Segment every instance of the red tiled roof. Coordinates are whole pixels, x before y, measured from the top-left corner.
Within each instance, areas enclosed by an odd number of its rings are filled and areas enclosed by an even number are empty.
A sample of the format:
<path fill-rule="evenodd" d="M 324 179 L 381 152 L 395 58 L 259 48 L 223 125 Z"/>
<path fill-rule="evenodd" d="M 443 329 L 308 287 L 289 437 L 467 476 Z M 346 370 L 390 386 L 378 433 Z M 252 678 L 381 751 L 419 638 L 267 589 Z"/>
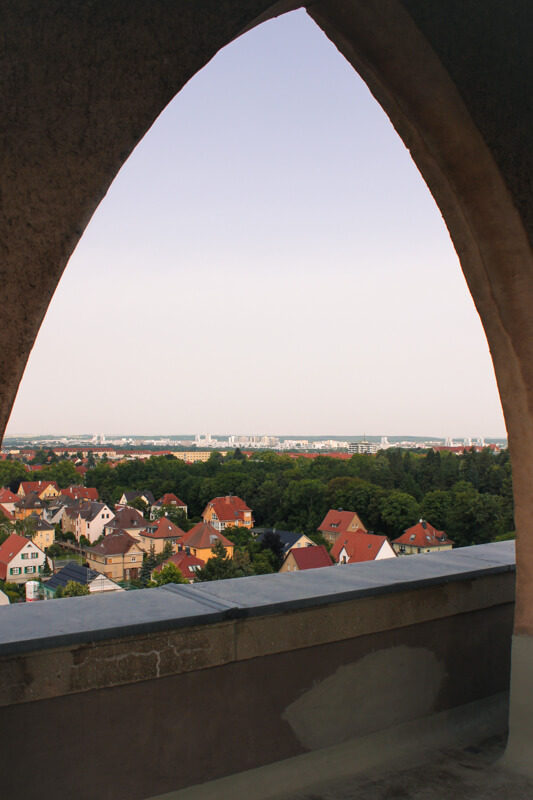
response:
<path fill-rule="evenodd" d="M 322 532 L 341 533 L 345 533 L 356 515 L 357 512 L 332 509 L 328 511 L 318 530 Z M 364 527 L 359 530 L 366 532 Z"/>
<path fill-rule="evenodd" d="M 0 504 L 0 512 L 6 519 L 10 521 L 14 521 L 15 519 L 14 515 L 1 503 Z"/>
<path fill-rule="evenodd" d="M 30 492 L 36 492 L 39 494 L 51 485 L 59 492 L 57 482 L 53 481 L 40 480 L 38 481 L 25 481 L 21 482 L 21 484 L 25 494 L 27 494 Z"/>
<path fill-rule="evenodd" d="M 147 528 L 142 534 L 154 539 L 159 539 L 172 538 L 176 539 L 185 536 L 185 532 L 174 523 L 166 517 L 163 517 L 158 520 L 151 523 L 147 523 Z"/>
<path fill-rule="evenodd" d="M 222 497 L 216 497 L 208 503 L 204 515 L 208 507 L 212 507 L 219 521 L 230 523 L 239 520 L 245 520 L 244 516 L 244 512 L 251 512 L 251 510 L 243 500 L 237 496 L 233 495 Z"/>
<path fill-rule="evenodd" d="M 72 485 L 60 491 L 62 495 L 71 497 L 74 499 L 87 499 L 95 501 L 99 500 L 98 499 L 98 492 L 96 488 L 89 487 L 75 486 Z"/>
<path fill-rule="evenodd" d="M 445 532 L 437 530 L 424 520 L 420 520 L 417 524 L 404 531 L 402 535 L 393 541 L 394 544 L 404 544 L 422 548 L 435 547 L 453 544 L 452 540 L 448 538 Z"/>
<path fill-rule="evenodd" d="M 5 580 L 7 573 L 7 567 L 10 562 L 20 551 L 25 546 L 32 540 L 14 533 L 0 546 L 0 579 Z"/>
<path fill-rule="evenodd" d="M 167 493 L 157 501 L 154 505 L 158 507 L 164 505 L 171 505 L 180 507 L 186 507 L 186 504 L 175 495 L 171 493 Z"/>
<path fill-rule="evenodd" d="M 184 534 L 180 544 L 184 546 L 202 549 L 203 548 L 212 548 L 215 543 L 212 536 L 221 541 L 224 547 L 234 547 L 233 543 L 224 536 L 208 523 L 200 522 L 195 525 L 190 531 Z"/>
<path fill-rule="evenodd" d="M 295 548 L 290 551 L 287 557 L 292 553 L 299 570 L 304 570 L 322 567 L 332 566 L 332 562 L 325 546 L 320 545 L 318 546 L 312 546 L 301 548 Z"/>
<path fill-rule="evenodd" d="M 79 474 L 84 475 L 88 472 L 88 469 L 84 466 L 75 466 L 75 469 Z"/>
<path fill-rule="evenodd" d="M 20 497 L 12 492 L 9 488 L 2 487 L 0 490 L 0 504 L 9 503 L 14 503 L 18 501 Z"/>
<path fill-rule="evenodd" d="M 338 563 L 341 551 L 345 548 L 348 558 L 348 563 L 354 563 L 375 560 L 382 547 L 388 540 L 386 536 L 377 535 L 356 531 L 348 531 L 337 539 L 331 550 L 330 556 Z"/>
<path fill-rule="evenodd" d="M 163 563 L 157 567 L 154 571 L 160 571 L 167 563 L 173 563 L 179 570 L 185 578 L 192 579 L 196 573 L 193 567 L 203 568 L 206 562 L 194 556 L 187 554 L 184 550 L 172 555 L 172 556 Z"/>

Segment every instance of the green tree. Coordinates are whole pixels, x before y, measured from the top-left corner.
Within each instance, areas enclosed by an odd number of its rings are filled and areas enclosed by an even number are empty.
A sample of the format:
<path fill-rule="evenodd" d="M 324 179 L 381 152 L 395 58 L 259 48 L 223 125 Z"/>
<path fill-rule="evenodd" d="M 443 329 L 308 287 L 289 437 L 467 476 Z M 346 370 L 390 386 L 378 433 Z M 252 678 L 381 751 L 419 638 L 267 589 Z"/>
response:
<path fill-rule="evenodd" d="M 160 570 L 154 572 L 152 580 L 148 583 L 148 587 L 157 587 L 171 583 L 184 584 L 188 584 L 188 580 L 183 575 L 173 562 L 164 565 Z"/>
<path fill-rule="evenodd" d="M 182 530 L 186 533 L 190 528 L 189 521 L 185 513 L 182 509 L 172 505 L 164 505 L 159 508 L 154 510 L 154 520 L 159 519 L 164 516 L 165 516 Z"/>
<path fill-rule="evenodd" d="M 443 490 L 436 490 L 427 493 L 422 500 L 420 510 L 422 518 L 426 520 L 433 526 L 439 530 L 448 532 L 449 519 L 454 500 L 454 496 L 452 492 Z"/>
<path fill-rule="evenodd" d="M 90 594 L 90 591 L 88 586 L 77 582 L 72 580 L 67 582 L 66 586 L 64 587 L 62 597 L 86 596 Z M 56 591 L 56 598 L 58 597 L 57 590 Z"/>
<path fill-rule="evenodd" d="M 268 531 L 263 534 L 259 543 L 260 551 L 269 550 L 274 557 L 278 570 L 281 565 L 284 556 L 283 545 L 280 535 L 274 531 Z"/>
<path fill-rule="evenodd" d="M 387 535 L 396 537 L 400 535 L 402 531 L 414 524 L 419 519 L 419 505 L 413 496 L 397 490 L 393 490 L 383 497 L 380 502 L 380 510 L 383 530 Z"/>
<path fill-rule="evenodd" d="M 144 499 L 140 497 L 136 497 L 135 499 L 128 503 L 128 506 L 132 507 L 141 512 L 144 517 L 148 519 L 148 503 Z"/>
<path fill-rule="evenodd" d="M 151 579 L 151 575 L 153 571 L 158 564 L 153 545 L 152 545 L 149 553 L 145 557 L 142 564 L 139 576 L 139 580 L 144 587 L 148 586 Z"/>
<path fill-rule="evenodd" d="M 46 557 L 44 563 L 42 573 L 42 577 L 50 577 L 52 574 L 52 570 L 49 563 L 48 552 L 48 548 L 45 548 L 45 553 Z"/>

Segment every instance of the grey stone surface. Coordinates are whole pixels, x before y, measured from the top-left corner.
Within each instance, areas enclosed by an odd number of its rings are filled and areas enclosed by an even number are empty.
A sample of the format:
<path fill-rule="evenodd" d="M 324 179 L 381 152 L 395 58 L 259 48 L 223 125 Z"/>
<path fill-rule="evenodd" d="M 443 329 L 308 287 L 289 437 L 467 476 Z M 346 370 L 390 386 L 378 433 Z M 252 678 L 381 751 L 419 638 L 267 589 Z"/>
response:
<path fill-rule="evenodd" d="M 311 570 L 303 572 L 268 575 L 191 585 L 171 585 L 156 589 L 11 606 L 2 610 L 0 633 L 0 654 L 18 653 L 152 632 L 207 624 L 242 617 L 267 615 L 411 589 L 422 588 L 449 582 L 469 580 L 514 569 L 514 542 L 505 542 L 461 549 L 447 552 Z"/>
<path fill-rule="evenodd" d="M 83 643 L 195 625 L 213 623 L 224 619 L 224 612 L 196 601 L 193 597 L 177 596 L 171 592 L 158 589 L 117 593 L 112 596 L 89 596 L 16 605 L 6 608 L 1 618 L 0 631 L 0 655 L 17 653 Z"/>

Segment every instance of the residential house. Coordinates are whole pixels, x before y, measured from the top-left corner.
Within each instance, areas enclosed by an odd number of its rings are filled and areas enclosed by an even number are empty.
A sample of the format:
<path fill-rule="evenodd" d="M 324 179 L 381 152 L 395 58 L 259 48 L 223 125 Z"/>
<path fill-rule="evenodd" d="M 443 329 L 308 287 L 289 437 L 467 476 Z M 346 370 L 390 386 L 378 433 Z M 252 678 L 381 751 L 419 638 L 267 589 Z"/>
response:
<path fill-rule="evenodd" d="M 70 562 L 43 584 L 43 592 L 45 600 L 56 598 L 56 591 L 58 587 L 65 588 L 68 582 L 73 581 L 82 585 L 87 585 L 91 594 L 97 594 L 106 592 L 123 591 L 125 590 L 109 578 L 102 574 L 88 567 L 80 565 L 75 562 Z"/>
<path fill-rule="evenodd" d="M 2 487 L 0 490 L 0 505 L 8 511 L 14 516 L 15 504 L 19 501 L 20 497 L 12 492 L 9 488 Z"/>
<path fill-rule="evenodd" d="M 119 501 L 118 506 L 124 507 L 128 505 L 136 499 L 140 499 L 145 502 L 147 506 L 151 507 L 155 501 L 154 497 L 151 491 L 144 490 L 142 491 L 128 491 L 124 492 Z"/>
<path fill-rule="evenodd" d="M 32 524 L 32 541 L 43 551 L 54 543 L 55 539 L 55 528 L 44 519 L 43 516 L 32 515 L 26 519 Z"/>
<path fill-rule="evenodd" d="M 330 554 L 334 561 L 340 564 L 365 562 L 366 561 L 379 560 L 397 557 L 395 552 L 386 536 L 371 534 L 358 531 L 350 531 L 338 537 L 332 548 Z"/>
<path fill-rule="evenodd" d="M 332 566 L 332 561 L 324 545 L 310 547 L 306 547 L 299 549 L 290 549 L 279 571 L 280 572 L 294 572 L 298 571 Z"/>
<path fill-rule="evenodd" d="M 87 549 L 86 556 L 89 567 L 114 581 L 132 580 L 138 578 L 143 561 L 144 553 L 137 540 L 126 532 L 118 530 L 107 534 L 103 539 L 92 547 Z"/>
<path fill-rule="evenodd" d="M 146 529 L 146 526 L 150 524 L 137 509 L 127 506 L 117 510 L 114 518 L 104 526 L 104 536 L 117 531 L 126 531 L 138 541 L 140 541 L 140 533 Z"/>
<path fill-rule="evenodd" d="M 46 500 L 51 499 L 59 494 L 59 489 L 57 483 L 53 481 L 37 480 L 39 481 L 22 481 L 19 486 L 18 495 L 21 499 L 31 493 L 36 493 L 41 500 Z"/>
<path fill-rule="evenodd" d="M 97 501 L 99 500 L 97 488 L 70 485 L 70 486 L 61 490 L 61 495 L 77 500 L 84 500 Z"/>
<path fill-rule="evenodd" d="M 345 534 L 350 531 L 360 531 L 366 534 L 367 530 L 360 519 L 357 513 L 352 511 L 345 511 L 342 509 L 330 509 L 318 529 L 318 530 L 328 542 L 334 543 L 341 534 Z"/>
<path fill-rule="evenodd" d="M 216 497 L 208 503 L 202 515 L 203 521 L 213 526 L 216 530 L 221 531 L 228 527 L 245 527 L 251 530 L 254 521 L 252 515 L 252 511 L 242 499 L 234 495 L 222 497 Z"/>
<path fill-rule="evenodd" d="M 48 502 L 48 507 L 44 509 L 43 514 L 44 519 L 52 525 L 61 524 L 63 529 L 62 523 L 64 514 L 67 508 L 75 507 L 78 502 L 70 497 L 60 494 L 60 495 Z"/>
<path fill-rule="evenodd" d="M 171 544 L 173 552 L 176 552 L 179 543 L 185 535 L 185 532 L 169 519 L 164 516 L 157 520 L 147 523 L 146 529 L 139 534 L 139 540 L 142 547 L 147 553 L 153 550 L 156 555 L 162 553 L 167 543 Z"/>
<path fill-rule="evenodd" d="M 104 532 L 104 526 L 110 523 L 114 519 L 114 515 L 110 508 L 103 502 L 87 501 L 81 501 L 77 509 L 77 515 L 75 519 L 75 528 L 74 532 L 77 540 L 80 541 L 82 535 L 93 544 Z"/>
<path fill-rule="evenodd" d="M 254 532 L 257 536 L 257 540 L 261 543 L 266 533 L 267 534 L 271 534 L 271 533 L 279 535 L 283 550 L 283 558 L 293 548 L 316 546 L 316 544 L 309 537 L 304 534 L 274 529 L 259 529 L 255 528 Z"/>
<path fill-rule="evenodd" d="M 234 547 L 233 543 L 209 523 L 204 522 L 200 522 L 193 527 L 190 531 L 184 534 L 178 546 L 180 550 L 184 550 L 204 561 L 206 561 L 213 556 L 212 550 L 215 544 L 219 541 L 223 544 L 229 557 L 233 558 Z"/>
<path fill-rule="evenodd" d="M 0 546 L 0 579 L 16 583 L 23 583 L 34 578 L 42 572 L 46 558 L 45 553 L 30 539 L 14 533 Z"/>
<path fill-rule="evenodd" d="M 188 509 L 187 505 L 174 494 L 168 492 L 152 505 L 151 514 L 151 518 L 153 521 L 161 509 L 168 506 L 177 508 L 177 509 L 182 511 L 187 516 Z"/>
<path fill-rule="evenodd" d="M 181 551 L 174 554 L 164 562 L 156 567 L 153 572 L 159 572 L 166 564 L 173 563 L 181 573 L 190 583 L 194 582 L 196 572 L 205 566 L 205 561 L 195 556 L 189 554 L 185 551 Z"/>
<path fill-rule="evenodd" d="M 38 496 L 37 492 L 31 492 L 22 497 L 14 504 L 15 508 L 14 515 L 16 520 L 23 520 L 27 517 L 33 514 L 39 516 L 43 515 L 43 513 L 47 506 L 46 502 Z"/>
<path fill-rule="evenodd" d="M 450 550 L 453 546 L 453 541 L 448 538 L 446 533 L 436 529 L 421 518 L 417 524 L 405 530 L 402 535 L 393 541 L 392 545 L 397 554 L 401 556 L 405 555 L 436 552 Z"/>

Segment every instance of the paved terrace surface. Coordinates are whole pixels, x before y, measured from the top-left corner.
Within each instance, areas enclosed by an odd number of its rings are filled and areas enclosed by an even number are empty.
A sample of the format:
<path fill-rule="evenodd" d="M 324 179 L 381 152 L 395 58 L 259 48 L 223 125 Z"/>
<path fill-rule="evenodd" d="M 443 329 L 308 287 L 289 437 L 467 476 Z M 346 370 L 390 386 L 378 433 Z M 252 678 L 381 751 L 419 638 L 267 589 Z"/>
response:
<path fill-rule="evenodd" d="M 403 769 L 382 769 L 324 785 L 319 784 L 301 793 L 279 795 L 276 800 L 516 800 L 530 800 L 533 796 L 533 783 L 498 766 L 498 762 L 503 755 L 506 737 L 502 736 L 459 750 L 450 750 L 438 754 L 430 761 Z"/>

